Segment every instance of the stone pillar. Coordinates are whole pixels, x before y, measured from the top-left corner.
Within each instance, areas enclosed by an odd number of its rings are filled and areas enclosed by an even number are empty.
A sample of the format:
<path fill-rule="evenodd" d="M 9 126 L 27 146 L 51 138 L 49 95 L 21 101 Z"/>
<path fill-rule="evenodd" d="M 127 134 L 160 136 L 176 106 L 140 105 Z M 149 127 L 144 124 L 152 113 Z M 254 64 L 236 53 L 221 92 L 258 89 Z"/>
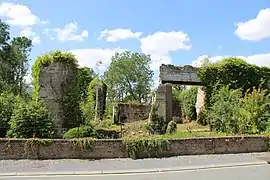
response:
<path fill-rule="evenodd" d="M 198 118 L 200 113 L 203 109 L 205 104 L 205 93 L 203 89 L 203 87 L 199 87 L 198 90 L 196 104 L 195 106 L 196 110 L 197 118 Z"/>
<path fill-rule="evenodd" d="M 56 63 L 47 64 L 49 65 L 44 67 L 40 69 L 39 84 L 39 98 L 44 101 L 48 109 L 54 120 L 58 126 L 59 130 L 62 130 L 70 128 L 71 124 L 79 118 L 78 112 L 79 108 L 79 104 L 73 103 L 72 106 L 72 112 L 67 112 L 63 104 L 63 101 L 67 96 L 75 87 L 72 86 L 77 75 L 77 69 L 73 66 L 65 63 L 55 62 Z"/>
<path fill-rule="evenodd" d="M 155 105 L 158 109 L 157 108 L 157 113 L 158 117 L 162 117 L 166 123 L 167 123 L 172 120 L 172 104 L 173 106 L 172 99 L 172 86 L 169 84 L 160 84 L 158 87 L 157 91 L 156 89 Z"/>
<path fill-rule="evenodd" d="M 95 85 L 95 92 L 96 90 L 95 97 L 96 97 L 95 102 L 95 118 L 93 118 L 97 121 L 102 120 L 105 112 L 106 104 L 106 91 L 107 93 L 106 85 L 104 83 L 100 83 L 100 84 Z"/>

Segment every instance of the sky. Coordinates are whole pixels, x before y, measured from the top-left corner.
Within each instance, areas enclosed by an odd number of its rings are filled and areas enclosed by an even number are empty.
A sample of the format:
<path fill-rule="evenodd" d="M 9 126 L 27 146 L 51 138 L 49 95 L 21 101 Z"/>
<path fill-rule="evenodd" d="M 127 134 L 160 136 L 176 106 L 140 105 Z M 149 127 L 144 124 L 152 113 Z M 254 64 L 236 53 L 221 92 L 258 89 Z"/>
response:
<path fill-rule="evenodd" d="M 95 69 L 97 60 L 104 62 L 100 69 L 101 73 L 110 63 L 110 58 L 116 52 L 121 52 L 127 50 L 149 54 L 152 60 L 151 67 L 155 74 L 156 81 L 160 64 L 188 65 L 200 66 L 202 60 L 206 57 L 213 61 L 218 61 L 225 57 L 240 57 L 248 62 L 262 66 L 270 66 L 270 0 L 264 0 L 184 0 L 105 0 L 0 0 L 0 18 L 9 24 L 12 36 L 25 36 L 33 40 L 34 46 L 30 56 L 32 64 L 38 56 L 56 49 L 66 52 L 73 52 L 78 60 L 80 66 L 87 66 Z"/>

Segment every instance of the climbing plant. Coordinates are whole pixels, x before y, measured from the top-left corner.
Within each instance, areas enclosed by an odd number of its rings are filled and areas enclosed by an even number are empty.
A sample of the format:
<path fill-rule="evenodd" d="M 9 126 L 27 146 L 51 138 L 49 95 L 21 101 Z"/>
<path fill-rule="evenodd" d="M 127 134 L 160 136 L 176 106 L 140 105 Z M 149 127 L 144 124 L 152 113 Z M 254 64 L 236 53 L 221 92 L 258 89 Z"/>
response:
<path fill-rule="evenodd" d="M 50 52 L 38 57 L 34 64 L 32 68 L 33 84 L 34 88 L 33 99 L 36 101 L 40 100 L 38 96 L 40 87 L 39 86 L 39 81 L 40 73 L 44 67 L 48 66 L 53 63 L 60 63 L 65 65 L 74 72 L 75 75 L 72 78 L 69 83 L 69 85 L 68 89 L 62 92 L 57 92 L 62 94 L 62 98 L 60 99 L 59 100 L 63 110 L 62 115 L 65 120 L 65 122 L 70 122 L 64 126 L 69 127 L 76 127 L 81 121 L 81 115 L 79 107 L 79 103 L 80 99 L 78 84 L 78 63 L 75 57 L 72 53 L 64 53 L 58 50 L 57 50 L 55 51 Z"/>
<path fill-rule="evenodd" d="M 102 93 L 100 94 L 106 95 L 107 89 L 107 87 L 105 83 L 99 78 L 94 78 L 90 83 L 88 89 L 88 99 L 86 103 L 82 103 L 81 106 L 84 116 L 86 119 L 87 123 L 89 123 L 93 120 L 94 120 L 95 115 L 96 99 L 96 87 L 101 87 L 102 91 Z M 106 98 L 104 98 L 104 102 L 100 102 L 103 104 L 103 108 L 101 109 L 105 109 L 106 102 Z M 102 113 L 104 113 L 103 111 Z"/>

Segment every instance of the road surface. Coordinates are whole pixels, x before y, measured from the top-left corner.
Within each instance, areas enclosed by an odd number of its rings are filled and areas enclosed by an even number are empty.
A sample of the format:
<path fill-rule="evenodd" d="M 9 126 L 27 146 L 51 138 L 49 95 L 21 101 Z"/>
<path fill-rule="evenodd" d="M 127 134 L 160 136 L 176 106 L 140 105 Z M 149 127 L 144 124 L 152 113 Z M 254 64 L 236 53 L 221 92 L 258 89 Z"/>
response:
<path fill-rule="evenodd" d="M 255 154 L 221 155 L 188 156 L 184 156 L 164 159 L 158 159 L 132 160 L 128 159 L 108 160 L 93 161 L 79 160 L 58 160 L 36 161 L 29 161 L 25 160 L 21 161 L 0 161 L 0 180 L 70 180 L 74 180 L 80 178 L 80 180 L 92 179 L 99 180 L 120 180 L 124 179 L 135 180 L 152 180 L 160 179 L 169 180 L 173 178 L 189 180 L 230 180 L 270 180 L 270 164 L 266 163 L 265 157 L 269 159 L 269 153 L 255 153 Z"/>

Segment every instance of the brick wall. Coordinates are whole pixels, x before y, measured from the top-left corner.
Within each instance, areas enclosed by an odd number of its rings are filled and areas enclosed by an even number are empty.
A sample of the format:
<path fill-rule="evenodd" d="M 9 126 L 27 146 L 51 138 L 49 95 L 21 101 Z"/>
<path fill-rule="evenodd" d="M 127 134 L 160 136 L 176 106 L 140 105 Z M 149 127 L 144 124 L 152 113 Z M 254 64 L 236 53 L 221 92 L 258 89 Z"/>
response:
<path fill-rule="evenodd" d="M 68 140 L 53 140 L 53 142 L 46 146 L 26 148 L 25 146 L 26 140 L 14 140 L 0 139 L 0 159 L 63 159 L 61 158 L 70 159 L 74 158 L 79 159 L 94 159 L 117 158 L 128 158 L 125 146 L 121 140 L 97 140 L 91 145 L 92 149 L 84 150 L 73 142 Z M 168 156 L 190 155 L 211 154 L 238 153 L 263 152 L 268 152 L 270 145 L 270 137 L 260 137 L 231 137 L 209 138 L 183 139 L 179 139 L 171 140 L 168 150 L 155 153 L 157 152 L 149 153 L 154 156 L 157 154 L 163 157 Z M 138 156 L 140 158 L 148 157 L 148 153 L 142 151 Z"/>

